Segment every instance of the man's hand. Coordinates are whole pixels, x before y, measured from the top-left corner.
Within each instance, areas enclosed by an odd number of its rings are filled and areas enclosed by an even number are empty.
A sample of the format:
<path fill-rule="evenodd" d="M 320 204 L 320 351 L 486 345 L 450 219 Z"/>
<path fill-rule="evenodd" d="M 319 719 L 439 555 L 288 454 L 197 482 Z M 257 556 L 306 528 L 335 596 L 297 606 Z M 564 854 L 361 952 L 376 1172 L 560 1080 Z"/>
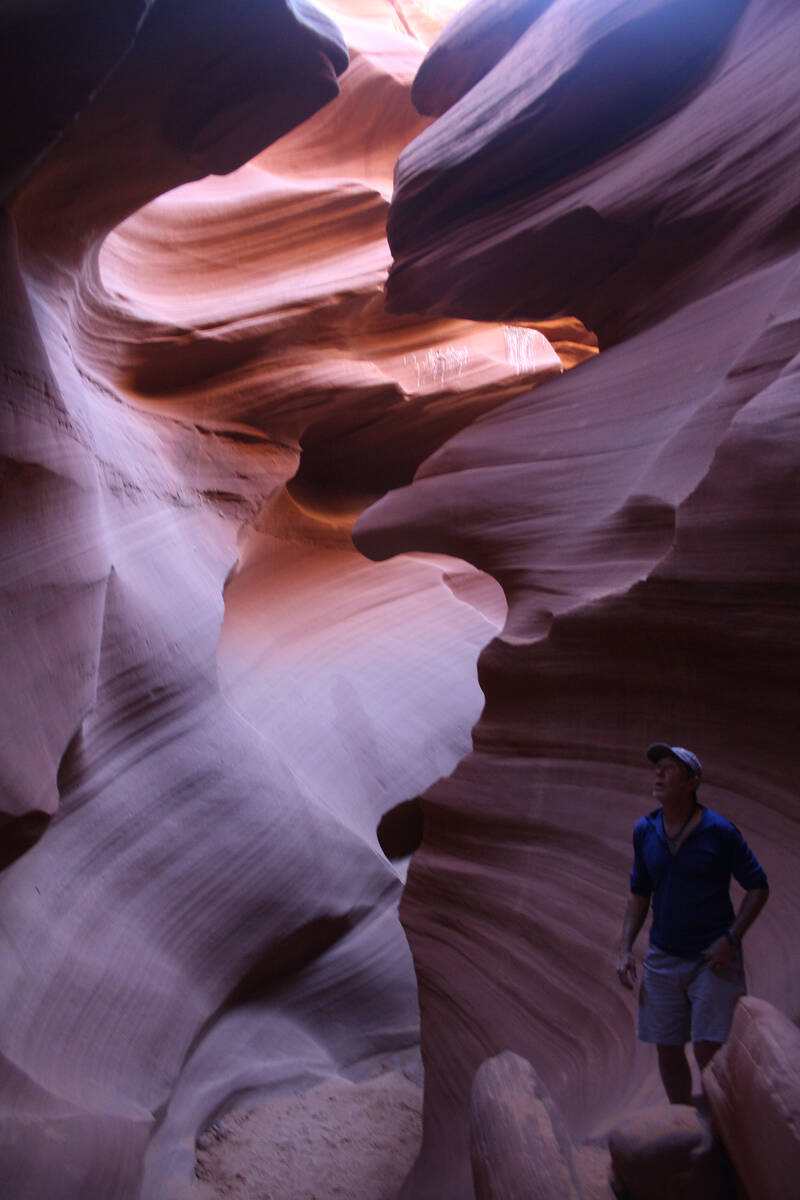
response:
<path fill-rule="evenodd" d="M 621 951 L 617 963 L 617 974 L 622 985 L 629 989 L 633 988 L 637 978 L 636 961 L 632 951 Z"/>
<path fill-rule="evenodd" d="M 725 967 L 733 958 L 736 953 L 734 946 L 723 936 L 714 941 L 703 953 L 703 957 L 709 965 L 712 971 L 718 971 Z"/>
<path fill-rule="evenodd" d="M 628 989 L 633 989 L 637 976 L 636 963 L 632 950 L 635 940 L 647 916 L 650 902 L 649 898 L 630 892 L 627 902 L 619 944 L 620 948 L 617 964 L 617 973 L 621 984 Z"/>

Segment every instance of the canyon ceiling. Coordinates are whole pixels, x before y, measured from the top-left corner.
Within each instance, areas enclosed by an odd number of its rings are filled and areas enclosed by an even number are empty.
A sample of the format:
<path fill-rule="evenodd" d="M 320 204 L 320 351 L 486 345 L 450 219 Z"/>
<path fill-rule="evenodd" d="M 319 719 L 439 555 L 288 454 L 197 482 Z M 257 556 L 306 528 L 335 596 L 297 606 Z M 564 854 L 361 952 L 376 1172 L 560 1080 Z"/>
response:
<path fill-rule="evenodd" d="M 484 1058 L 511 1049 L 535 1064 L 577 1140 L 596 1138 L 655 1090 L 653 1059 L 633 1042 L 633 1006 L 613 971 L 635 819 L 650 805 L 645 746 L 658 739 L 695 747 L 706 767 L 702 798 L 737 822 L 769 873 L 773 898 L 747 946 L 751 990 L 800 1019 L 797 784 L 800 550 L 800 15 L 794 0 L 429 0 L 108 0 L 15 0 L 0 16 L 4 134 L 0 260 L 2 596 L 0 1106 L 7 1200 L 177 1200 L 191 1195 L 195 1134 L 232 1099 L 402 1060 L 421 1043 L 425 1074 L 424 1141 L 403 1200 L 470 1199 L 469 1087 Z"/>

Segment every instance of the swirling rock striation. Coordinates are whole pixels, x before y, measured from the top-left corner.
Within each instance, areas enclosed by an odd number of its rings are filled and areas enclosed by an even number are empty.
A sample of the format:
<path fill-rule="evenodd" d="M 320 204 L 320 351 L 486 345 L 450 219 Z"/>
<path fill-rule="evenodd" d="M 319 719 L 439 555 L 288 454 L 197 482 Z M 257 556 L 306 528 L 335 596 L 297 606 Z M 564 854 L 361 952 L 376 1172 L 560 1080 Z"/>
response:
<path fill-rule="evenodd" d="M 517 313 L 533 320 L 567 308 L 599 330 L 601 355 L 577 370 L 482 417 L 427 459 L 412 482 L 369 508 L 356 525 L 356 545 L 376 558 L 414 549 L 456 554 L 498 579 L 510 605 L 506 626 L 482 654 L 478 674 L 487 700 L 470 756 L 422 798 L 426 830 L 400 907 L 418 971 L 426 1075 L 425 1141 L 404 1197 L 468 1197 L 467 1104 L 474 1071 L 485 1058 L 509 1049 L 531 1060 L 576 1137 L 601 1135 L 623 1114 L 657 1094 L 652 1059 L 634 1041 L 632 1011 L 612 969 L 626 887 L 632 824 L 651 804 L 643 748 L 657 738 L 695 746 L 706 766 L 702 799 L 737 821 L 768 869 L 774 897 L 746 944 L 751 988 L 797 1018 L 800 994 L 788 962 L 796 951 L 798 809 L 794 782 L 800 529 L 796 512 L 800 247 L 795 188 L 800 100 L 791 66 L 800 37 L 797 9 L 778 0 L 752 0 L 747 5 L 719 3 L 676 25 L 680 4 L 553 5 L 543 8 L 503 59 L 469 67 L 477 82 L 401 155 L 389 223 L 395 259 L 387 294 L 394 310 L 473 315 Z M 452 34 L 478 60 L 486 6 L 472 5 Z M 446 62 L 447 31 L 433 60 Z"/>
<path fill-rule="evenodd" d="M 409 103 L 410 83 L 424 51 L 407 30 L 434 20 L 414 4 L 330 4 L 346 35 L 305 2 L 258 4 L 157 0 L 147 8 L 105 6 L 89 56 L 76 32 L 64 41 L 58 85 L 10 160 L 13 195 L 2 228 L 4 702 L 2 712 L 4 846 L 0 1062 L 4 1195 L 167 1199 L 191 1189 L 195 1134 L 221 1106 L 258 1088 L 291 1088 L 415 1052 L 418 1038 L 416 983 L 396 910 L 405 864 L 389 862 L 375 834 L 383 813 L 412 798 L 464 756 L 482 702 L 474 660 L 505 617 L 502 590 L 467 564 L 424 554 L 373 564 L 354 552 L 348 529 L 367 500 L 411 479 L 418 462 L 473 418 L 562 369 L 562 361 L 538 329 L 386 316 L 380 298 L 389 260 L 383 227 L 395 154 L 424 124 Z M 53 4 L 17 24 L 31 74 L 42 37 L 52 49 L 64 20 L 87 16 L 84 6 Z M 567 365 L 595 351 L 579 322 L 563 320 L 550 327 Z"/>

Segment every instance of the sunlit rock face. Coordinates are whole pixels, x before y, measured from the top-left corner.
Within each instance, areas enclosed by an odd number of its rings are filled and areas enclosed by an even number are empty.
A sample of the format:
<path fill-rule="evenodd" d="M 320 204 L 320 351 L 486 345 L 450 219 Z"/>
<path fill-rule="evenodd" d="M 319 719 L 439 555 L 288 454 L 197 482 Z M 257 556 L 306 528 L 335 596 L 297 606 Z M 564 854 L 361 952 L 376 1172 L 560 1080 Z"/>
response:
<path fill-rule="evenodd" d="M 643 748 L 656 739 L 694 747 L 707 768 L 700 798 L 737 821 L 769 872 L 773 898 L 745 943 L 751 990 L 798 1018 L 797 921 L 796 683 L 800 666 L 798 478 L 800 247 L 796 192 L 800 107 L 794 64 L 800 40 L 798 8 L 777 0 L 691 5 L 675 2 L 587 4 L 557 0 L 537 5 L 497 4 L 502 27 L 484 41 L 494 6 L 473 3 L 435 45 L 414 86 L 423 110 L 443 115 L 400 155 L 388 225 L 395 258 L 387 292 L 392 310 L 537 319 L 566 308 L 600 332 L 600 357 L 477 420 L 426 460 L 410 486 L 393 492 L 367 511 L 356 526 L 356 545 L 378 559 L 414 549 L 456 554 L 500 581 L 510 606 L 505 628 L 482 654 L 478 671 L 487 706 L 474 732 L 474 752 L 423 798 L 426 837 L 412 865 L 401 910 L 418 973 L 426 1073 L 425 1143 L 404 1197 L 470 1197 L 467 1110 L 471 1079 L 483 1058 L 509 1049 L 531 1060 L 578 1138 L 599 1132 L 657 1092 L 652 1052 L 634 1046 L 633 1000 L 617 984 L 614 962 L 636 818 L 653 807 Z"/>
<path fill-rule="evenodd" d="M 396 911 L 409 839 L 377 840 L 376 826 L 464 757 L 482 704 L 475 659 L 506 618 L 502 587 L 469 564 L 428 551 L 374 564 L 354 551 L 349 532 L 357 513 L 389 487 L 408 484 L 420 462 L 471 420 L 595 352 L 594 338 L 574 319 L 508 325 L 386 315 L 381 294 L 390 258 L 383 231 L 397 153 L 428 124 L 410 106 L 411 79 L 453 3 L 271 4 L 161 1 L 106 6 L 94 25 L 79 2 L 38 6 L 34 22 L 20 5 L 2 52 L 31 96 L 44 62 L 61 71 L 16 138 L 4 183 L 8 212 L 2 220 L 3 469 L 3 833 L 0 1081 L 4 1197 L 181 1197 L 192 1181 L 194 1134 L 222 1104 L 255 1088 L 295 1086 L 407 1052 L 418 1043 L 416 977 Z"/>

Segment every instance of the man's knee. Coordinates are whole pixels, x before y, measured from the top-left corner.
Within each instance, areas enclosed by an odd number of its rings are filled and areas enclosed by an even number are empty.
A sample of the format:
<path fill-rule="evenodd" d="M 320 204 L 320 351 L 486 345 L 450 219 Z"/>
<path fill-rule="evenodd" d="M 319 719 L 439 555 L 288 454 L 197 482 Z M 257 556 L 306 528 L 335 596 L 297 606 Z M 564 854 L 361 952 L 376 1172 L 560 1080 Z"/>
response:
<path fill-rule="evenodd" d="M 658 1060 L 660 1076 L 669 1100 L 673 1104 L 691 1104 L 691 1071 L 686 1054 L 684 1045 L 674 1045 L 657 1044 Z"/>
<path fill-rule="evenodd" d="M 666 1062 L 678 1062 L 686 1057 L 685 1045 L 666 1045 L 658 1044 L 657 1048 L 659 1059 Z"/>
<path fill-rule="evenodd" d="M 722 1042 L 705 1040 L 695 1042 L 693 1047 L 696 1061 L 701 1070 L 709 1063 L 721 1046 Z"/>
<path fill-rule="evenodd" d="M 658 1044 L 657 1048 L 659 1069 L 662 1075 L 667 1075 L 675 1077 L 681 1077 L 691 1074 L 685 1045 Z"/>

